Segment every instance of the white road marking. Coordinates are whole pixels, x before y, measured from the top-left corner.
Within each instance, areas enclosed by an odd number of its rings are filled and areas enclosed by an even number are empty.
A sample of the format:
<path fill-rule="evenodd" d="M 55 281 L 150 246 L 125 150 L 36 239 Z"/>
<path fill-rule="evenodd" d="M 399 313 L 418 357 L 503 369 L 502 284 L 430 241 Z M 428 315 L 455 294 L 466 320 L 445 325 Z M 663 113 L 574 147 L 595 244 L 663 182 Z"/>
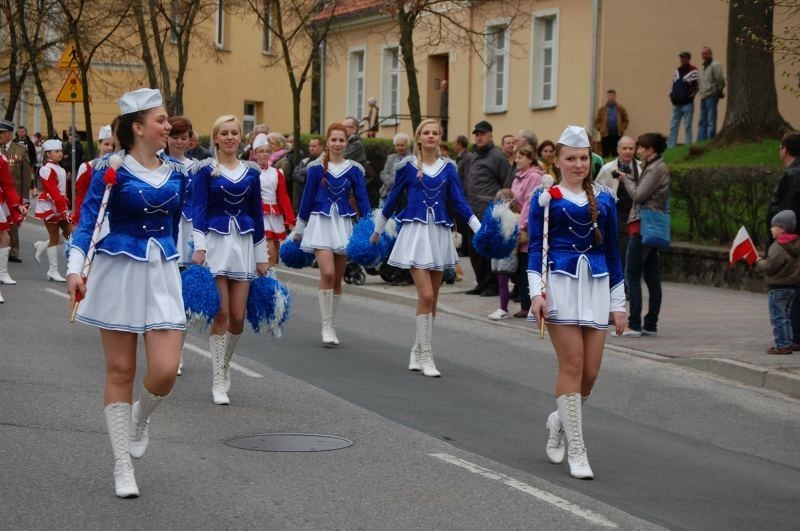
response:
<path fill-rule="evenodd" d="M 69 300 L 70 296 L 66 293 L 52 288 L 45 288 L 45 291 L 49 293 L 60 297 Z"/>
<path fill-rule="evenodd" d="M 572 514 L 588 521 L 594 525 L 610 528 L 618 528 L 618 525 L 592 510 L 586 509 L 546 491 L 537 488 L 505 475 L 488 469 L 446 453 L 430 454 L 430 456 L 467 470 L 481 476 L 501 483 L 532 496 Z"/>
<path fill-rule="evenodd" d="M 255 378 L 263 378 L 263 375 L 247 368 L 234 362 L 231 362 L 230 367 L 248 376 Z M 184 346 L 184 350 L 189 350 L 211 360 L 212 356 L 210 352 L 187 342 Z"/>

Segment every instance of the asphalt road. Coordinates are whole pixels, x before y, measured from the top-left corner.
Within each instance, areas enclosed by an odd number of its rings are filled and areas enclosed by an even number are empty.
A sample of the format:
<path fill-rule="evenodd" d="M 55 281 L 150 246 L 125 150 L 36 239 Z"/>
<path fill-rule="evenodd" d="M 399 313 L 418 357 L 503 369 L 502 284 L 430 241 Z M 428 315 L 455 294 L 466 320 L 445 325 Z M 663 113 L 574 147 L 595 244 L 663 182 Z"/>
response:
<path fill-rule="evenodd" d="M 303 529 L 594 529 L 603 525 L 631 529 L 796 529 L 800 488 L 800 401 L 735 384 L 700 373 L 617 354 L 607 354 L 599 383 L 584 412 L 585 435 L 595 481 L 570 479 L 566 466 L 551 465 L 544 456 L 544 419 L 556 404 L 552 394 L 556 365 L 550 344 L 529 333 L 444 315 L 436 320 L 433 347 L 443 379 L 429 379 L 405 370 L 414 332 L 412 309 L 373 299 L 344 296 L 338 330 L 341 346 L 324 350 L 319 341 L 319 314 L 314 289 L 294 285 L 293 316 L 281 340 L 246 332 L 238 348 L 229 408 L 212 405 L 206 340 L 190 336 L 186 372 L 151 424 L 151 445 L 145 458 L 135 463 L 141 498 L 121 501 L 113 497 L 112 460 L 102 414 L 102 357 L 96 329 L 68 322 L 63 286 L 44 281 L 45 266 L 34 266 L 27 241 L 24 268 L 14 264 L 11 271 L 20 284 L 1 288 L 7 303 L 0 306 L 0 519 L 8 529 L 58 528 Z M 350 449 L 314 454 L 248 452 L 223 445 L 225 438 L 264 432 L 305 432 L 338 435 L 355 441 Z M 31 223 L 22 232 L 28 242 L 43 232 Z"/>

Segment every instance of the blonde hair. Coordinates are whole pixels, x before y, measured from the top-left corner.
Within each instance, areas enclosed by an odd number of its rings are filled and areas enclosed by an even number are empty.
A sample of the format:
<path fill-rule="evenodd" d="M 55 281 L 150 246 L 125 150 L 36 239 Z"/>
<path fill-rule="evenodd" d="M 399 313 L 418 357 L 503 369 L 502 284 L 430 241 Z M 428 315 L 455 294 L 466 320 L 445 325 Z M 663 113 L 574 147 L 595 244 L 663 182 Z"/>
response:
<path fill-rule="evenodd" d="M 281 150 L 287 146 L 287 141 L 285 137 L 281 133 L 275 132 L 269 132 L 267 136 L 268 141 L 275 140 Z"/>
<path fill-rule="evenodd" d="M 216 137 L 220 130 L 223 125 L 230 122 L 234 122 L 237 126 L 241 137 L 242 129 L 242 124 L 236 116 L 232 115 L 222 115 L 216 119 L 212 127 L 212 135 L 211 140 L 217 150 L 219 147 L 216 142 Z"/>
<path fill-rule="evenodd" d="M 437 127 L 441 138 L 442 128 L 438 120 L 434 119 L 425 119 L 416 128 L 414 136 L 414 150 L 413 150 L 418 168 L 417 177 L 421 179 L 423 174 L 422 169 L 422 151 L 421 144 L 419 141 L 419 137 L 424 127 L 428 125 L 435 124 Z M 437 149 L 438 151 L 438 144 Z"/>

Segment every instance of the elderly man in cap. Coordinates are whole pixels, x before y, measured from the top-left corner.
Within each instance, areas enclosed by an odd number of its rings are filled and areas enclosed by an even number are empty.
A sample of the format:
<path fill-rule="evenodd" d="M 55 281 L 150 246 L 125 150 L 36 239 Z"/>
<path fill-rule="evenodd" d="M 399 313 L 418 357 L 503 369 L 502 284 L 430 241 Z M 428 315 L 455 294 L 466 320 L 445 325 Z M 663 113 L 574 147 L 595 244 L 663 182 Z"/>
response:
<path fill-rule="evenodd" d="M 11 173 L 17 193 L 23 202 L 27 203 L 30 197 L 31 183 L 31 168 L 27 148 L 13 142 L 14 124 L 5 120 L 0 120 L 0 153 L 7 158 Z M 19 255 L 19 240 L 18 229 L 15 225 L 10 231 L 11 241 L 10 262 L 18 263 L 22 261 Z"/>
<path fill-rule="evenodd" d="M 684 51 L 679 54 L 680 65 L 673 73 L 670 97 L 673 106 L 668 147 L 673 147 L 677 144 L 680 121 L 684 119 L 685 131 L 685 145 L 692 144 L 692 125 L 694 106 L 694 99 L 699 90 L 699 71 L 691 62 L 691 53 Z"/>
<path fill-rule="evenodd" d="M 492 135 L 492 125 L 486 121 L 481 121 L 476 124 L 473 130 L 474 142 L 474 159 L 471 164 L 467 178 L 467 201 L 477 217 L 481 220 L 490 202 L 494 200 L 496 194 L 503 186 L 505 178 L 509 175 L 511 166 L 505 155 L 494 145 Z M 470 260 L 476 276 L 477 286 L 466 293 L 484 296 L 497 296 L 499 292 L 496 279 L 491 271 L 491 261 L 470 248 Z"/>

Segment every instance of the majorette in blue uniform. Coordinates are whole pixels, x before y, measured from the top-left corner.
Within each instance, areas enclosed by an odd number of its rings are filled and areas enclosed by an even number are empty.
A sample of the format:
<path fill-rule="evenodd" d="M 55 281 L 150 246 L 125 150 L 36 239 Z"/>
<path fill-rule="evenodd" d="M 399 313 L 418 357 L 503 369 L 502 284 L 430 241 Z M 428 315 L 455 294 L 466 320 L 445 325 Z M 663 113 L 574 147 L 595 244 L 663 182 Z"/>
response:
<path fill-rule="evenodd" d="M 432 165 L 422 164 L 422 176 L 418 177 L 419 167 L 414 156 L 407 156 L 395 166 L 395 183 L 388 196 L 375 232 L 381 232 L 404 192 L 408 191 L 407 206 L 394 218 L 401 224 L 398 236 L 388 260 L 389 265 L 405 269 L 414 268 L 441 271 L 454 267 L 459 260 L 453 243 L 451 229 L 454 224 L 447 211 L 448 204 L 452 206 L 457 214 L 476 232 L 481 225 L 465 200 L 454 160 L 440 158 Z"/>
<path fill-rule="evenodd" d="M 148 170 L 128 154 L 124 156 L 122 165 L 117 171 L 117 184 L 112 188 L 107 209 L 108 232 L 96 245 L 96 254 L 87 283 L 86 297 L 80 304 L 77 316 L 78 321 L 105 329 L 140 333 L 154 329 L 185 329 L 185 318 L 177 260 L 179 255 L 176 242 L 186 179 L 185 170 L 179 162 L 162 153 L 160 168 Z M 89 189 L 83 203 L 80 224 L 73 235 L 69 258 L 68 274 L 80 274 L 91 240 L 105 186 L 103 178 L 108 166 L 108 155 L 95 164 Z"/>
<path fill-rule="evenodd" d="M 191 243 L 193 230 L 192 219 L 192 181 L 194 168 L 198 163 L 197 159 L 189 158 L 185 158 L 182 160 L 178 160 L 184 167 L 187 174 L 186 187 L 184 194 L 181 210 L 182 214 L 180 221 L 177 244 L 180 255 L 179 260 L 179 265 L 184 266 L 188 266 L 192 264 L 192 255 L 193 251 Z"/>
<path fill-rule="evenodd" d="M 328 161 L 328 170 L 325 174 L 322 160 L 318 159 L 308 164 L 307 178 L 298 213 L 295 233 L 302 235 L 301 248 L 308 253 L 318 249 L 331 251 L 336 254 L 346 254 L 346 249 L 352 230 L 354 218 L 359 214 L 363 216 L 369 215 L 371 209 L 366 187 L 363 167 L 355 161 L 347 160 L 337 164 Z M 349 201 L 351 191 L 355 196 L 359 212 L 355 211 Z"/>
<path fill-rule="evenodd" d="M 192 206 L 194 251 L 207 251 L 206 260 L 213 275 L 244 281 L 252 280 L 256 275 L 256 263 L 267 263 L 267 252 L 263 221 L 260 186 L 260 169 L 253 163 L 240 161 L 237 167 L 232 171 L 212 158 L 198 163 L 193 174 Z"/>

